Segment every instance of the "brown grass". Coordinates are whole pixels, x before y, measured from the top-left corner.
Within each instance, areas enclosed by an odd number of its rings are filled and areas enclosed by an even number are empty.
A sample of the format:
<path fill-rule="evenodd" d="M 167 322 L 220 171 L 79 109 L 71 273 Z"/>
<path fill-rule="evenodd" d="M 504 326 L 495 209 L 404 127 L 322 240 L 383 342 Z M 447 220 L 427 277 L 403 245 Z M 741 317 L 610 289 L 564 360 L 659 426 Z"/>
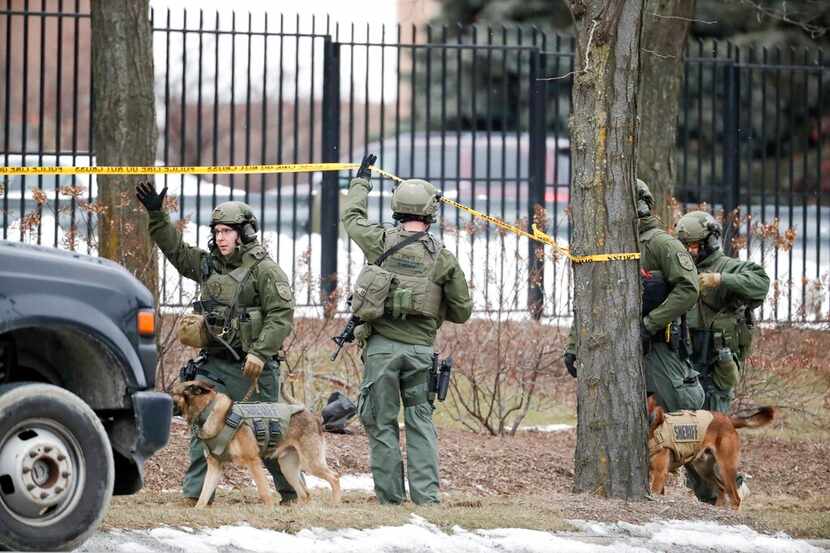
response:
<path fill-rule="evenodd" d="M 443 501 L 441 507 L 380 507 L 368 493 L 346 491 L 343 504 L 333 508 L 322 503 L 325 492 L 315 490 L 315 499 L 308 507 L 266 509 L 258 504 L 248 476 L 235 468 L 226 470 L 225 485 L 212 508 L 200 513 L 183 505 L 178 495 L 187 443 L 187 427 L 175 421 L 170 444 L 146 463 L 146 489 L 133 497 L 115 498 L 105 528 L 140 528 L 174 525 L 208 527 L 245 521 L 255 526 L 293 532 L 306 527 L 359 528 L 405 524 L 413 512 L 444 528 L 457 524 L 467 528 L 517 527 L 554 531 L 569 529 L 568 519 L 639 523 L 659 519 L 696 519 L 748 525 L 760 531 L 784 531 L 795 537 L 830 538 L 830 441 L 827 429 L 830 385 L 830 333 L 796 329 L 764 330 L 750 362 L 765 385 L 746 397 L 754 403 L 772 402 L 782 407 L 782 416 L 769 428 L 741 432 L 742 452 L 740 470 L 751 475 L 751 492 L 739 514 L 700 503 L 690 496 L 679 476 L 670 477 L 666 495 L 651 501 L 627 502 L 573 494 L 573 455 L 576 432 L 546 433 L 520 432 L 516 437 L 494 437 L 462 430 L 446 417 L 447 406 L 439 404 L 435 419 L 439 422 L 439 448 Z M 318 374 L 339 378 L 353 398 L 361 369 L 354 350 L 330 364 L 329 330 L 340 325 L 304 320 L 297 323 L 303 336 L 317 335 L 302 355 L 314 366 L 301 371 L 295 360 L 293 383 L 300 396 L 322 397 L 334 387 L 332 380 L 317 378 Z M 529 415 L 526 423 L 573 422 L 575 407 L 575 382 L 559 367 L 545 379 L 543 398 Z M 369 473 L 367 438 L 357 423 L 351 436 L 327 434 L 330 464 L 340 473 Z M 473 345 L 485 325 L 470 325 Z"/>

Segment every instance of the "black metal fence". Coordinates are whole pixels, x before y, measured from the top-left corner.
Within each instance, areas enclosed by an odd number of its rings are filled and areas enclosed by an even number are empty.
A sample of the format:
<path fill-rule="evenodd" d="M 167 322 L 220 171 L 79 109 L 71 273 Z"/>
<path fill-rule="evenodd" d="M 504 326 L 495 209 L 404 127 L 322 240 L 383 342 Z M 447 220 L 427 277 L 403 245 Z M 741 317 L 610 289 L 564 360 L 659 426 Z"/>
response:
<path fill-rule="evenodd" d="M 525 224 L 535 216 L 557 240 L 569 241 L 570 146 L 567 131 L 574 46 L 572 36 L 547 35 L 534 29 L 491 27 L 395 27 L 344 26 L 327 20 L 178 11 L 153 14 L 157 107 L 160 135 L 158 163 L 168 165 L 207 165 L 359 161 L 367 150 L 378 154 L 380 167 L 401 176 L 432 180 L 449 198 L 512 222 Z M 828 69 L 818 52 L 743 51 L 727 44 L 696 44 L 687 56 L 679 126 L 677 197 L 686 206 L 704 202 L 714 211 L 742 208 L 746 245 L 741 254 L 763 262 L 777 283 L 762 316 L 767 320 L 830 321 L 830 210 L 824 205 L 830 188 L 830 98 L 823 85 Z M 0 13 L 0 68 L 6 79 L 0 88 L 1 158 L 5 165 L 93 165 L 89 14 L 79 0 L 9 2 Z M 221 201 L 238 198 L 251 204 L 260 220 L 261 239 L 293 280 L 300 305 L 318 304 L 322 276 L 348 287 L 364 259 L 338 228 L 337 217 L 350 173 L 336 173 L 157 177 L 178 199 L 177 219 L 188 219 L 187 239 L 205 246 L 210 210 Z M 473 284 L 477 309 L 527 313 L 528 307 L 542 301 L 546 316 L 570 316 L 570 269 L 563 258 L 537 256 L 537 245 L 471 221 L 467 216 L 442 204 L 440 232 L 445 244 L 455 252 Z M 0 195 L 2 237 L 95 252 L 95 178 L 87 176 L 5 178 Z M 193 289 L 165 264 L 162 297 L 167 306 L 186 304 Z M 369 218 L 390 221 L 391 181 L 376 177 Z M 324 293 L 336 282 L 322 278 Z"/>

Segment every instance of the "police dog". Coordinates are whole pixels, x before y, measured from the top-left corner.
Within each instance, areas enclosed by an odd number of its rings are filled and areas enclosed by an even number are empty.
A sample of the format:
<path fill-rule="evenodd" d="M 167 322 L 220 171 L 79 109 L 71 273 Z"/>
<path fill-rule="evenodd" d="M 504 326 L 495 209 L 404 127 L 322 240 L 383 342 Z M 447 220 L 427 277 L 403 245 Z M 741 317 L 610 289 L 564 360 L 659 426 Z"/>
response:
<path fill-rule="evenodd" d="M 649 427 L 650 489 L 653 494 L 664 494 L 665 482 L 669 471 L 675 472 L 681 465 L 693 470 L 710 485 L 712 490 L 717 490 L 717 499 L 714 505 L 723 506 L 728 495 L 733 509 L 737 511 L 742 506 L 736 483 L 737 470 L 740 454 L 740 441 L 736 429 L 745 428 L 757 428 L 769 424 L 775 416 L 776 410 L 771 407 L 761 407 L 748 416 L 728 416 L 718 412 L 698 411 L 692 412 L 696 417 L 712 418 L 700 439 L 684 441 L 692 444 L 688 459 L 679 459 L 676 451 L 671 448 L 667 442 L 661 442 L 655 438 L 657 431 L 661 429 L 661 436 L 673 431 L 683 439 L 698 432 L 689 425 L 677 425 L 673 428 L 667 428 L 668 422 L 663 408 L 656 406 L 653 410 L 653 419 Z"/>
<path fill-rule="evenodd" d="M 283 474 L 302 502 L 307 502 L 309 494 L 301 478 L 301 469 L 326 481 L 332 486 L 332 503 L 339 503 L 341 494 L 339 476 L 328 467 L 326 460 L 326 446 L 320 419 L 304 408 L 291 416 L 290 421 L 275 449 L 268 457 L 275 458 L 278 462 Z M 225 418 L 234 403 L 227 395 L 217 392 L 210 383 L 195 380 L 176 383 L 171 393 L 176 408 L 192 426 L 200 414 L 214 400 L 213 408 L 199 432 L 203 439 L 209 439 L 218 435 L 225 426 Z M 232 462 L 246 466 L 251 473 L 261 500 L 268 506 L 273 506 L 273 499 L 266 478 L 266 471 L 260 459 L 260 448 L 253 431 L 248 424 L 241 424 L 225 449 Z M 206 448 L 207 472 L 196 507 L 201 508 L 207 506 L 223 473 L 224 460 L 217 457 Z"/>

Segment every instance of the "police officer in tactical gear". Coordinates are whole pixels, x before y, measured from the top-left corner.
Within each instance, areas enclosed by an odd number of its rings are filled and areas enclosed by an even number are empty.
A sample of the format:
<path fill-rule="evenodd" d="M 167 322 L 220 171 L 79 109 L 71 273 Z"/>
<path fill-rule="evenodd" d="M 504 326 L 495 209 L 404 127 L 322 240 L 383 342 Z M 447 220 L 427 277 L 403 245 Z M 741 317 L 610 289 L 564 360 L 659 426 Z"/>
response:
<path fill-rule="evenodd" d="M 202 348 L 199 357 L 190 366 L 197 369 L 194 378 L 209 382 L 236 401 L 242 400 L 248 391 L 252 389 L 251 401 L 276 402 L 279 396 L 279 365 L 277 355 L 293 326 L 294 297 L 287 277 L 257 240 L 257 221 L 250 207 L 241 202 L 224 202 L 213 210 L 210 226 L 212 233 L 208 251 L 186 244 L 162 207 L 167 188 L 157 193 L 150 182 L 137 185 L 136 196 L 149 212 L 149 230 L 152 238 L 169 261 L 185 277 L 199 283 L 200 300 L 194 303 L 194 311 L 200 315 L 195 341 L 185 344 Z M 183 495 L 195 502 L 200 494 L 207 467 L 202 444 L 192 435 L 190 450 L 190 463 L 183 482 Z M 296 494 L 281 473 L 275 460 L 267 460 L 264 465 L 272 474 L 283 503 L 296 500 Z"/>
<path fill-rule="evenodd" d="M 769 290 L 770 280 L 762 266 L 750 261 L 743 261 L 725 255 L 721 248 L 722 225 L 710 214 L 702 211 L 693 211 L 684 215 L 676 225 L 676 235 L 685 246 L 694 260 L 699 273 L 700 296 L 687 315 L 692 338 L 695 366 L 701 374 L 706 397 L 703 409 L 711 411 L 728 412 L 743 363 L 750 352 L 752 337 L 752 310 L 763 302 Z M 719 491 L 708 479 L 700 477 L 692 466 L 686 470 L 686 483 L 702 502 L 715 504 Z M 742 498 L 747 491 L 744 475 L 738 473 L 736 482 Z"/>
<path fill-rule="evenodd" d="M 643 180 L 637 179 L 637 206 L 641 255 L 641 275 L 644 288 L 643 301 L 643 317 L 641 321 L 641 338 L 643 342 L 647 394 L 655 397 L 656 402 L 668 412 L 699 409 L 703 404 L 704 392 L 689 358 L 691 350 L 682 320 L 685 314 L 696 301 L 698 294 L 698 276 L 692 259 L 682 244 L 663 229 L 660 219 L 651 214 L 656 202 Z M 576 348 L 577 337 L 574 323 L 564 357 L 565 365 L 571 375 L 576 376 L 577 371 Z"/>
<path fill-rule="evenodd" d="M 438 329 L 444 321 L 463 323 L 471 316 L 472 304 L 465 276 L 456 259 L 429 230 L 439 206 L 439 194 L 429 182 L 416 179 L 403 181 L 395 190 L 392 201 L 393 216 L 400 224 L 390 230 L 367 220 L 368 195 L 372 188 L 369 168 L 377 157 L 367 154 L 350 186 L 348 196 L 341 214 L 341 220 L 350 238 L 356 242 L 366 256 L 367 262 L 379 270 L 378 278 L 386 284 L 376 317 L 359 326 L 355 334 L 363 344 L 364 375 L 358 402 L 358 415 L 369 436 L 371 464 L 376 494 L 382 504 L 399 504 L 405 499 L 404 470 L 399 441 L 398 414 L 403 401 L 408 464 L 407 471 L 411 500 L 418 504 L 437 503 L 439 499 L 437 436 L 432 420 L 433 407 L 428 398 L 428 374 L 432 364 L 433 344 Z"/>
<path fill-rule="evenodd" d="M 752 310 L 762 304 L 769 290 L 770 280 L 763 267 L 751 261 L 743 261 L 725 255 L 721 247 L 722 226 L 709 212 L 693 211 L 683 216 L 676 225 L 676 237 L 683 243 L 694 260 L 699 274 L 700 296 L 687 315 L 692 337 L 695 365 L 701 374 L 706 397 L 704 410 L 727 412 L 734 396 L 733 392 L 745 359 L 750 353 L 752 334 Z"/>

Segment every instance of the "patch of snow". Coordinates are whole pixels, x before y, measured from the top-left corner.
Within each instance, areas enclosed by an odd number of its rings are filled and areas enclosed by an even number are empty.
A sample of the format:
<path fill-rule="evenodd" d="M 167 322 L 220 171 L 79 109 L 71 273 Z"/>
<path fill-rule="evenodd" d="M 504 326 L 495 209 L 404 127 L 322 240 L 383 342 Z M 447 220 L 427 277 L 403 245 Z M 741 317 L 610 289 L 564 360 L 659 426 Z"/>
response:
<path fill-rule="evenodd" d="M 129 541 L 118 545 L 117 549 L 121 552 L 126 553 L 152 553 L 153 549 L 133 541 Z"/>
<path fill-rule="evenodd" d="M 697 548 L 707 551 L 721 552 L 784 553 L 816 553 L 822 550 L 804 541 L 793 539 L 784 533 L 772 535 L 761 534 L 744 525 L 734 526 L 727 526 L 711 521 L 693 521 L 675 520 L 651 522 L 641 525 L 620 522 L 612 524 L 577 520 L 568 521 L 589 535 L 620 538 L 632 537 L 645 539 L 647 544 L 654 546 L 658 550 L 670 551 L 676 547 Z"/>
<path fill-rule="evenodd" d="M 115 530 L 96 535 L 87 545 L 88 550 L 117 537 L 117 546 L 107 548 L 122 553 L 145 553 L 152 551 L 172 549 L 198 553 L 215 553 L 226 550 L 238 551 L 296 553 L 310 551 L 317 553 L 427 553 L 441 551 L 464 553 L 501 553 L 505 552 L 548 553 L 620 552 L 625 553 L 672 552 L 696 553 L 700 552 L 817 553 L 822 550 L 803 540 L 795 540 L 782 533 L 771 535 L 761 534 L 745 526 L 727 526 L 707 521 L 658 521 L 639 525 L 621 522 L 611 524 L 579 520 L 568 521 L 582 531 L 578 534 L 549 532 L 517 528 L 504 528 L 481 530 L 469 530 L 456 526 L 447 532 L 422 517 L 412 514 L 408 522 L 402 526 L 364 529 L 339 529 L 307 528 L 295 534 L 256 528 L 244 524 L 201 530 L 167 527 L 150 530 Z"/>
<path fill-rule="evenodd" d="M 547 425 L 520 426 L 519 431 L 542 432 L 561 432 L 568 431 L 575 428 L 575 425 L 563 424 L 551 424 Z"/>
<path fill-rule="evenodd" d="M 521 529 L 499 529 L 470 531 L 456 526 L 448 533 L 423 518 L 413 514 L 409 522 L 402 526 L 360 530 L 356 529 L 331 530 L 319 528 L 305 529 L 294 535 L 282 532 L 254 528 L 246 525 L 226 526 L 191 534 L 168 528 L 151 530 L 148 534 L 166 545 L 200 553 L 212 553 L 225 549 L 235 549 L 264 553 L 272 551 L 330 553 L 416 552 L 451 551 L 455 553 L 492 553 L 508 551 L 535 553 L 581 553 L 598 552 L 647 553 L 648 549 L 619 543 L 601 545 L 582 542 L 574 538 L 558 536 L 549 532 Z M 142 534 L 140 530 L 132 534 Z"/>
<path fill-rule="evenodd" d="M 374 484 L 372 475 L 368 473 L 362 473 L 360 474 L 345 474 L 340 476 L 340 483 L 342 491 L 361 491 L 374 492 Z M 304 475 L 306 482 L 308 488 L 315 489 L 329 489 L 330 487 L 326 481 L 306 473 Z"/>
<path fill-rule="evenodd" d="M 149 536 L 166 545 L 172 547 L 180 548 L 191 553 L 213 553 L 217 550 L 212 543 L 210 533 L 202 534 L 192 534 L 184 531 L 171 528 L 157 528 L 149 531 Z"/>

